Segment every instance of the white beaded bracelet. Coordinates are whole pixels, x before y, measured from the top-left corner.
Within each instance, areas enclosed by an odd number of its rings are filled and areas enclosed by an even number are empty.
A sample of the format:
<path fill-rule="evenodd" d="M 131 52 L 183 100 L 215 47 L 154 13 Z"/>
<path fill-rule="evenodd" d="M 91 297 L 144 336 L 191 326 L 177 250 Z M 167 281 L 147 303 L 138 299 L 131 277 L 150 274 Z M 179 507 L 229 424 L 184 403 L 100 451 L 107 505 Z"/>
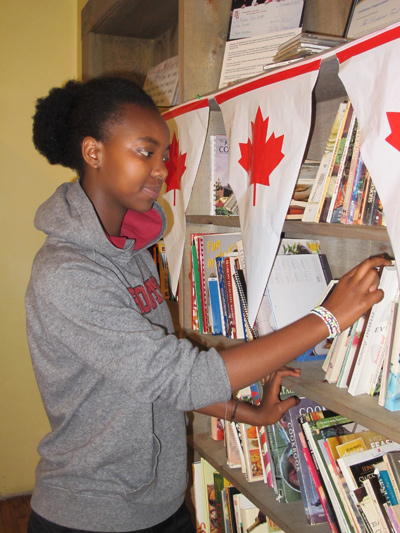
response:
<path fill-rule="evenodd" d="M 314 314 L 320 317 L 324 321 L 328 328 L 329 334 L 328 339 L 333 339 L 338 336 L 341 332 L 339 324 L 335 316 L 323 306 L 318 306 L 310 311 L 310 313 Z"/>

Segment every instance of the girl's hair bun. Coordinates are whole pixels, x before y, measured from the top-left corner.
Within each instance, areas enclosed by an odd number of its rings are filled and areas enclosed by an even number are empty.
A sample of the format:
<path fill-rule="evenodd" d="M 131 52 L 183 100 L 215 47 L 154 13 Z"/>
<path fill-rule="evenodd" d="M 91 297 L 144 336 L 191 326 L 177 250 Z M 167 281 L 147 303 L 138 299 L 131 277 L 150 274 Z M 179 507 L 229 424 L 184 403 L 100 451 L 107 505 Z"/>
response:
<path fill-rule="evenodd" d="M 36 148 L 40 153 L 46 157 L 50 164 L 59 164 L 73 169 L 77 169 L 76 162 L 69 149 L 70 145 L 70 118 L 76 102 L 82 90 L 82 83 L 71 80 L 63 87 L 58 87 L 51 89 L 48 95 L 37 100 L 36 109 L 33 119 L 33 141 Z"/>

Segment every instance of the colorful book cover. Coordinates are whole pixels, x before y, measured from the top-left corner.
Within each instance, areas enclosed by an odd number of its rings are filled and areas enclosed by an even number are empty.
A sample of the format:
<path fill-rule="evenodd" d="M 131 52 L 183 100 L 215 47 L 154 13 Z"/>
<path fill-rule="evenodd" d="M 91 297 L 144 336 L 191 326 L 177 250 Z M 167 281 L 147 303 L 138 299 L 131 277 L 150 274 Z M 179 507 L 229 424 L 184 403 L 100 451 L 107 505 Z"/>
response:
<path fill-rule="evenodd" d="M 289 432 L 293 453 L 293 457 L 298 478 L 298 482 L 302 498 L 307 521 L 308 524 L 313 525 L 328 521 L 327 520 L 317 489 L 314 483 L 304 455 L 302 452 L 303 444 L 301 438 L 302 430 L 299 423 L 298 418 L 302 413 L 318 410 L 324 410 L 323 406 L 306 398 L 302 398 L 300 404 L 289 409 L 289 415 L 290 421 Z"/>
<path fill-rule="evenodd" d="M 236 243 L 241 237 L 240 232 L 233 232 L 231 233 L 224 233 L 204 234 L 198 235 L 197 241 L 199 260 L 199 272 L 201 289 L 201 293 L 203 305 L 202 304 L 203 313 L 206 318 L 204 321 L 204 333 L 212 333 L 208 318 L 208 311 L 210 303 L 208 280 L 209 278 L 217 275 L 215 259 L 218 257 L 224 257 L 229 253 L 236 250 Z"/>
<path fill-rule="evenodd" d="M 289 432 L 291 427 L 290 415 L 287 411 L 278 422 L 267 426 L 267 436 L 269 443 L 270 454 L 270 459 L 274 466 L 275 477 L 274 481 L 275 485 L 274 487 L 277 501 L 287 503 L 300 500 L 301 495 L 298 476 L 295 464 L 295 460 Z M 282 393 L 280 398 L 284 399 L 287 395 Z"/>
<path fill-rule="evenodd" d="M 339 526 L 342 531 L 354 531 L 354 524 L 357 523 L 360 517 L 354 515 L 354 510 L 341 485 L 339 479 L 335 474 L 335 470 L 331 466 L 331 462 L 325 445 L 325 441 L 329 436 L 333 436 L 339 434 L 354 432 L 359 426 L 347 418 L 328 411 L 318 411 L 320 412 L 309 413 L 301 417 L 300 421 L 313 457 L 315 464 L 317 465 L 323 481 L 325 489 L 335 513 Z"/>
<path fill-rule="evenodd" d="M 225 487 L 231 485 L 229 481 L 221 474 L 218 472 L 214 472 L 214 488 L 215 492 L 216 512 L 216 517 L 217 523 L 218 533 L 228 533 L 225 528 L 224 515 L 224 504 L 222 495 Z"/>

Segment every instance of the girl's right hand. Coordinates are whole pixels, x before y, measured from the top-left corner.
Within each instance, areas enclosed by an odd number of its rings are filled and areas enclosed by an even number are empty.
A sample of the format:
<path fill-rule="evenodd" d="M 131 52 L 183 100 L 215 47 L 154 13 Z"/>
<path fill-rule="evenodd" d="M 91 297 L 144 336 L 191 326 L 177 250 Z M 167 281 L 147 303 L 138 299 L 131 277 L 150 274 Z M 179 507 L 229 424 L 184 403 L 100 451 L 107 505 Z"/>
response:
<path fill-rule="evenodd" d="M 351 326 L 358 318 L 364 314 L 375 304 L 382 300 L 383 296 L 383 291 L 378 289 L 379 283 L 379 276 L 378 269 L 383 266 L 387 266 L 391 265 L 391 261 L 381 256 L 377 256 L 365 260 L 342 277 L 332 293 L 323 305 L 327 309 L 335 316 L 338 321 L 342 331 Z"/>

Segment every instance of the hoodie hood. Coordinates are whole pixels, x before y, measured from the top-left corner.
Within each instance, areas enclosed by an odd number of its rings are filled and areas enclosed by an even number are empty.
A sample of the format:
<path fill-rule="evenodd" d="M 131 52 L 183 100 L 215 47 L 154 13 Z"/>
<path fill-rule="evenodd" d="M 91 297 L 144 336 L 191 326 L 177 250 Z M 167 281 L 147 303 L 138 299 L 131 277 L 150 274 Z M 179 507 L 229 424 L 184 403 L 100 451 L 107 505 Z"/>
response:
<path fill-rule="evenodd" d="M 151 210 L 145 213 L 128 212 L 123 224 L 124 234 L 127 238 L 120 248 L 113 245 L 104 230 L 90 200 L 82 188 L 79 181 L 72 183 L 65 183 L 58 187 L 52 196 L 41 205 L 37 211 L 34 222 L 37 229 L 44 232 L 49 237 L 85 248 L 117 256 L 124 252 L 130 256 L 136 254 L 140 249 L 147 248 L 161 239 L 166 231 L 166 217 L 160 205 L 155 201 Z M 128 223 L 124 224 L 127 218 Z"/>

